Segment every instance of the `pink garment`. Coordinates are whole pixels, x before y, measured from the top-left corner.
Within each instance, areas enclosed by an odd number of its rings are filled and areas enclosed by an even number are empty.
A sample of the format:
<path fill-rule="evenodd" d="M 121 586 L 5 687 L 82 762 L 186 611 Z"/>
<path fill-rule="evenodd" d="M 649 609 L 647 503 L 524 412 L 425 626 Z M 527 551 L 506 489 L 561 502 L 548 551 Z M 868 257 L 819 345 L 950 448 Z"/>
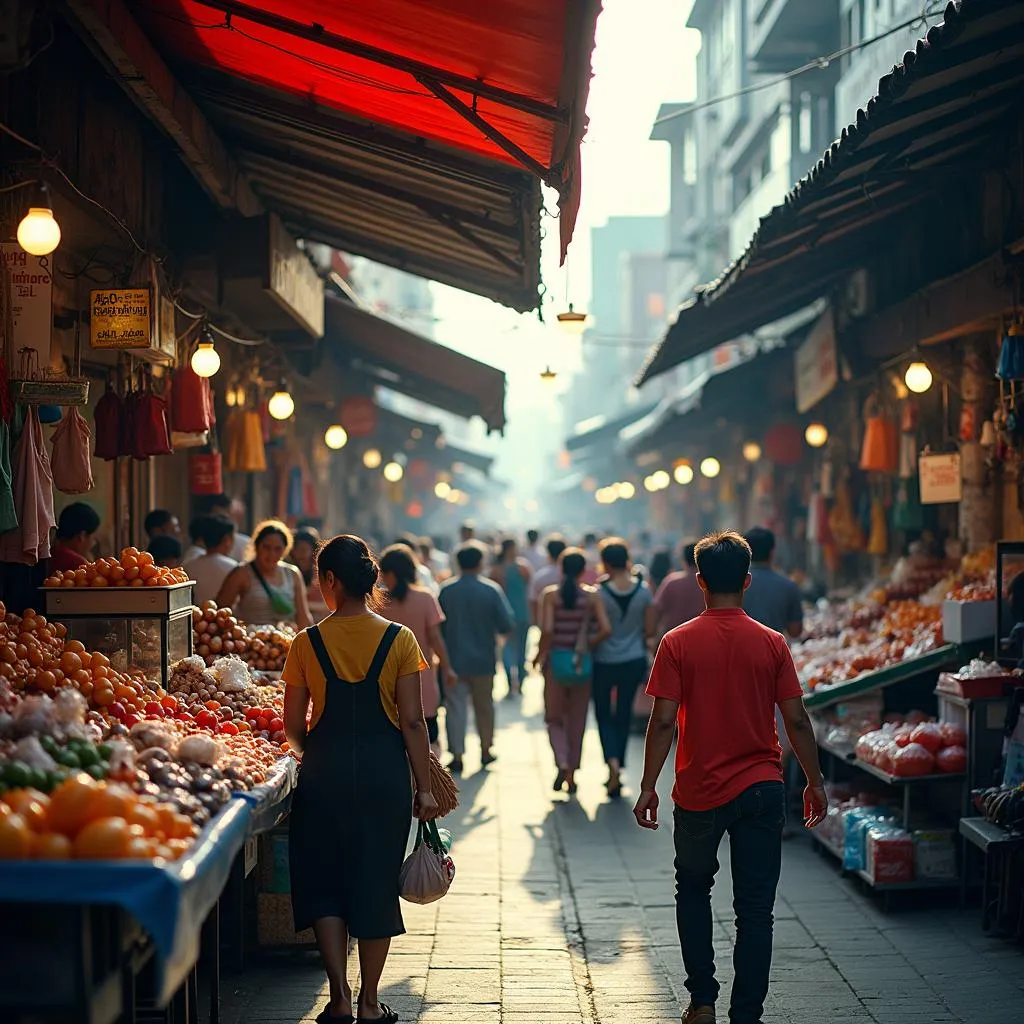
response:
<path fill-rule="evenodd" d="M 56 525 L 53 507 L 53 482 L 48 454 L 45 446 L 41 424 L 35 407 L 30 406 L 27 411 L 22 432 L 15 446 L 12 460 L 14 504 L 19 524 L 18 528 L 0 536 L 0 561 L 33 565 L 50 556 L 50 532 Z"/>
<path fill-rule="evenodd" d="M 51 464 L 54 486 L 65 494 L 81 494 L 90 491 L 93 487 L 90 450 L 91 446 L 91 431 L 76 407 L 67 409 L 52 435 L 52 460 Z"/>
<path fill-rule="evenodd" d="M 420 673 L 424 717 L 430 718 L 437 715 L 440 697 L 435 666 L 435 654 L 430 641 L 429 630 L 445 621 L 445 617 L 435 596 L 425 589 L 416 586 L 410 587 L 403 601 L 390 601 L 384 613 L 386 617 L 409 628 L 413 633 L 429 669 Z"/>
<path fill-rule="evenodd" d="M 556 682 L 548 669 L 545 673 L 545 717 L 550 743 L 558 768 L 574 771 L 580 767 L 583 741 L 589 707 L 591 692 L 590 684 L 563 686 Z"/>

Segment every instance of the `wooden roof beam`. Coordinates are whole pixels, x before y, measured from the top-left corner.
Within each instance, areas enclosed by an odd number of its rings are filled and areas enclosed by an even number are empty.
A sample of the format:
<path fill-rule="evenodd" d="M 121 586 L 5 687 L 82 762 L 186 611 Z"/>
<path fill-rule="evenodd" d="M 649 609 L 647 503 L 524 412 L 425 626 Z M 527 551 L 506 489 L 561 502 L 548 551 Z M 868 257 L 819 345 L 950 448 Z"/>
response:
<path fill-rule="evenodd" d="M 121 0 L 67 0 L 67 6 L 88 44 L 111 65 L 116 78 L 132 99 L 175 143 L 186 166 L 218 207 L 235 211 L 247 217 L 264 213 L 262 205 L 249 186 L 249 182 L 194 101 L 174 76 Z"/>

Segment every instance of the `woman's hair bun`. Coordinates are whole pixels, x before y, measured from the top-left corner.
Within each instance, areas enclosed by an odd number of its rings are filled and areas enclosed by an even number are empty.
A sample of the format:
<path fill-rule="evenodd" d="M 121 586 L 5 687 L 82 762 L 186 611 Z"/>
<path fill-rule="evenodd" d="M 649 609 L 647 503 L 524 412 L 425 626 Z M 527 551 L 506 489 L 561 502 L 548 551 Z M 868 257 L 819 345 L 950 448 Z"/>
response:
<path fill-rule="evenodd" d="M 379 579 L 379 569 L 375 558 L 365 542 L 361 538 L 350 535 L 339 535 L 324 543 L 317 553 L 317 573 L 321 580 L 329 570 L 339 580 L 347 596 L 355 598 L 365 597 L 373 593 Z"/>

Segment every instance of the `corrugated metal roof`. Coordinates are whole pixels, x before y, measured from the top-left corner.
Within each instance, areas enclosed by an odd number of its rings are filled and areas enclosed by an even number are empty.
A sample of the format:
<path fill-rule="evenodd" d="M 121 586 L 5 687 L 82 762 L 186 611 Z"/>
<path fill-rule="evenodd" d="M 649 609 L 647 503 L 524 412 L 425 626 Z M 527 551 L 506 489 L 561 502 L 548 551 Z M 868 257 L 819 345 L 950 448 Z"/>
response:
<path fill-rule="evenodd" d="M 745 252 L 714 281 L 704 286 L 681 308 L 662 341 L 652 350 L 637 376 L 637 385 L 690 358 L 782 316 L 824 294 L 885 241 L 886 221 L 897 211 L 931 200 L 935 192 L 906 171 L 936 171 L 936 188 L 949 181 L 941 173 L 986 153 L 994 137 L 1006 132 L 1014 114 L 1021 109 L 1024 80 L 1024 3 L 1019 0 L 958 0 L 947 5 L 942 19 L 879 84 L 877 94 L 780 205 L 765 216 Z"/>

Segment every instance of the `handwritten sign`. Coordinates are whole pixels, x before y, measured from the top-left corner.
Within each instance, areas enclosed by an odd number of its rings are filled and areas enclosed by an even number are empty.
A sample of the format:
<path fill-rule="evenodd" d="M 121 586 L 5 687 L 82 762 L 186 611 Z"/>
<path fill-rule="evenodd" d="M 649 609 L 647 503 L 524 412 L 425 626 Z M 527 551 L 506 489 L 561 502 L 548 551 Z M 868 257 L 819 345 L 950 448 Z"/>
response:
<path fill-rule="evenodd" d="M 795 387 L 797 408 L 800 413 L 805 413 L 830 393 L 838 381 L 838 364 L 834 323 L 830 307 L 822 315 L 811 329 L 807 337 L 797 350 L 795 356 Z"/>
<path fill-rule="evenodd" d="M 962 495 L 961 468 L 961 458 L 959 453 L 952 454 L 922 455 L 919 459 L 920 493 L 922 505 L 959 503 Z"/>
<path fill-rule="evenodd" d="M 150 287 L 111 289 L 92 290 L 91 297 L 90 335 L 92 348 L 100 349 L 149 349 L 152 343 L 152 297 Z"/>
<path fill-rule="evenodd" d="M 0 243 L 4 267 L 10 279 L 14 337 L 11 349 L 16 354 L 20 349 L 31 348 L 38 352 L 38 367 L 43 368 L 49 367 L 51 356 L 52 316 L 52 270 L 49 256 L 34 256 L 27 253 L 15 242 Z M 16 374 L 18 368 L 17 363 L 10 370 Z"/>

